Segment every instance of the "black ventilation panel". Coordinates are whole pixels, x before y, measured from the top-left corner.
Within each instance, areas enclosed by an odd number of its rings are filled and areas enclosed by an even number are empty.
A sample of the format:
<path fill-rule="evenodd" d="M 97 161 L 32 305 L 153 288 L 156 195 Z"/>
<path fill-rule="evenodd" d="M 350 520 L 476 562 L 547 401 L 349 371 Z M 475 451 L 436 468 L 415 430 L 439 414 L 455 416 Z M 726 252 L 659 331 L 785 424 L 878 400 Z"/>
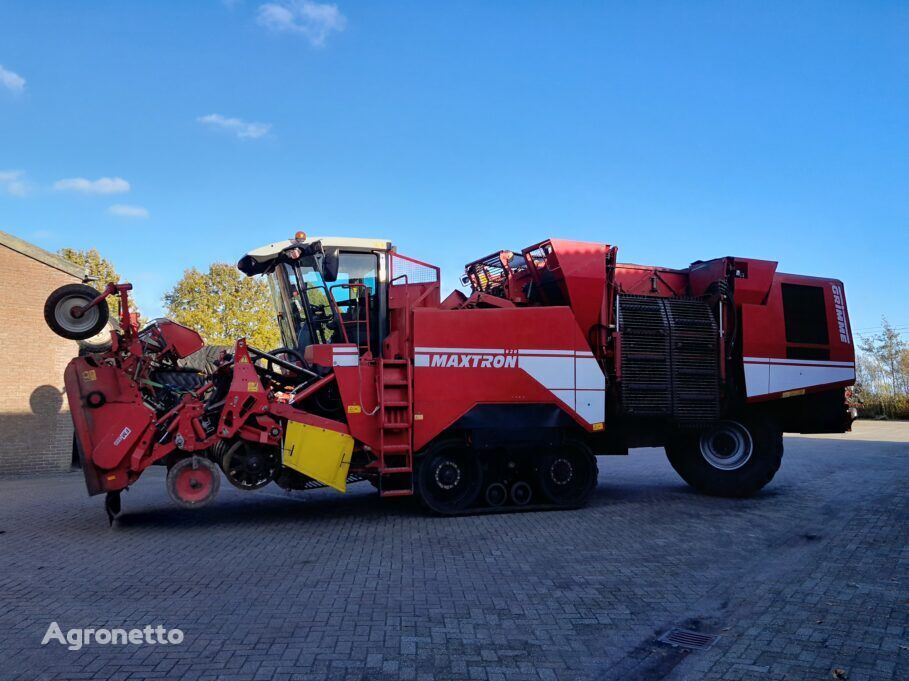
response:
<path fill-rule="evenodd" d="M 827 345 L 829 341 L 824 293 L 823 287 L 783 283 L 781 287 L 784 315 L 786 338 L 787 343 Z"/>
<path fill-rule="evenodd" d="M 632 295 L 619 295 L 617 309 L 618 324 L 621 335 L 621 378 L 620 397 L 622 410 L 627 416 L 649 418 L 671 418 L 681 423 L 694 424 L 715 420 L 720 412 L 719 340 L 717 325 L 708 305 L 698 298 L 667 298 Z"/>

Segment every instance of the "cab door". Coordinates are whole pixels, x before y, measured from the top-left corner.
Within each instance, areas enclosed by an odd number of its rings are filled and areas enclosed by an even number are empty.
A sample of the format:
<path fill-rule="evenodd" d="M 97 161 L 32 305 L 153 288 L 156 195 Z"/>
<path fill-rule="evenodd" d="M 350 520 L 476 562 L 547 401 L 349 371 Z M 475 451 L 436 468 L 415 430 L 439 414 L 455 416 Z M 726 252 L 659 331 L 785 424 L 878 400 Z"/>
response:
<path fill-rule="evenodd" d="M 339 264 L 337 278 L 327 286 L 338 312 L 340 337 L 337 342 L 346 342 L 356 344 L 361 355 L 368 352 L 377 357 L 385 331 L 385 287 L 381 285 L 384 273 L 384 254 L 373 251 L 342 251 L 339 255 Z"/>

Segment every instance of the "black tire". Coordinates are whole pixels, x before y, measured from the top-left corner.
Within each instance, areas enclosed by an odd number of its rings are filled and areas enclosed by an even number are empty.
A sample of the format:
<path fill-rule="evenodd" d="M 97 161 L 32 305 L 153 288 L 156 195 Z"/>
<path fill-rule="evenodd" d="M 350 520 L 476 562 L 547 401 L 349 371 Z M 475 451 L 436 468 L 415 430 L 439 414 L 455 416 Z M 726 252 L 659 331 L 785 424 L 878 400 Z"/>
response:
<path fill-rule="evenodd" d="M 419 462 L 416 479 L 418 493 L 424 506 L 435 513 L 442 515 L 450 515 L 467 511 L 475 505 L 483 485 L 482 467 L 476 453 L 459 439 L 446 439 L 431 445 Z"/>
<path fill-rule="evenodd" d="M 545 452 L 538 457 L 535 463 L 538 484 L 543 497 L 549 502 L 558 506 L 579 506 L 585 504 L 596 487 L 598 476 L 598 469 L 596 459 L 589 447 L 580 441 L 569 439 L 556 450 Z"/>
<path fill-rule="evenodd" d="M 673 468 L 690 485 L 699 491 L 710 495 L 737 498 L 752 496 L 770 482 L 780 467 L 783 451 L 782 429 L 774 420 L 761 416 L 721 421 L 704 430 L 677 433 L 666 447 L 667 456 Z"/>
<path fill-rule="evenodd" d="M 178 365 L 183 368 L 194 369 L 205 375 L 210 375 L 215 371 L 218 360 L 223 352 L 231 352 L 234 347 L 223 345 L 205 345 L 199 350 L 182 359 L 178 360 Z"/>
<path fill-rule="evenodd" d="M 102 331 L 90 338 L 79 341 L 79 355 L 84 356 L 90 354 L 98 354 L 110 351 L 112 347 L 111 332 L 116 330 L 113 324 L 109 321 Z"/>
<path fill-rule="evenodd" d="M 54 333 L 61 337 L 73 340 L 85 340 L 94 337 L 105 328 L 109 319 L 109 308 L 106 300 L 86 310 L 80 317 L 73 316 L 72 311 L 76 306 L 85 307 L 100 294 L 90 286 L 79 284 L 69 284 L 58 288 L 49 295 L 45 303 L 44 310 L 45 321 Z"/>

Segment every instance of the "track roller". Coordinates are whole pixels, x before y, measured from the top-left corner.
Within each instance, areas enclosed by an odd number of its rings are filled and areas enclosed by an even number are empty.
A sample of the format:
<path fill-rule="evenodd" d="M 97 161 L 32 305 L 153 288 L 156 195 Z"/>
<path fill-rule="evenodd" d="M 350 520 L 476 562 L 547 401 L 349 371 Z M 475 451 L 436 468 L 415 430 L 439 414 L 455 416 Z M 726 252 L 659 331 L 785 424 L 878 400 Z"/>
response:
<path fill-rule="evenodd" d="M 487 486 L 485 494 L 485 502 L 491 507 L 501 507 L 508 499 L 508 491 L 502 483 L 495 482 Z"/>
<path fill-rule="evenodd" d="M 531 487 L 526 481 L 517 481 L 511 486 L 510 493 L 510 497 L 513 504 L 517 506 L 526 506 L 531 500 L 533 496 L 533 492 Z"/>
<path fill-rule="evenodd" d="M 574 440 L 567 440 L 559 448 L 542 453 L 537 460 L 537 477 L 538 485 L 543 496 L 548 502 L 557 506 L 576 506 L 584 504 L 596 486 L 598 474 L 596 459 L 589 447 L 581 442 Z"/>
<path fill-rule="evenodd" d="M 470 509 L 476 501 L 482 488 L 483 476 L 479 460 L 472 450 L 459 439 L 442 440 L 431 446 L 421 461 L 416 476 L 417 490 L 423 504 L 433 512 L 444 515 L 461 513 Z"/>

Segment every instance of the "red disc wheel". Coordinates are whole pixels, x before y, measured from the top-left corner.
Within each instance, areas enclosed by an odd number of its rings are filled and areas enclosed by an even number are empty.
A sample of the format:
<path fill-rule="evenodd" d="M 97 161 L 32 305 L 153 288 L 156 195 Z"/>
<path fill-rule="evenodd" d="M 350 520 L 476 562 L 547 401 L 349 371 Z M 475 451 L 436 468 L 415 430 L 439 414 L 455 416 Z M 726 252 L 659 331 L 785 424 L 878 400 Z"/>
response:
<path fill-rule="evenodd" d="M 178 462 L 169 470 L 167 478 L 167 489 L 172 499 L 179 505 L 185 508 L 197 508 L 205 505 L 215 497 L 220 485 L 220 478 L 218 469 L 207 459 L 199 457 L 189 457 Z"/>

